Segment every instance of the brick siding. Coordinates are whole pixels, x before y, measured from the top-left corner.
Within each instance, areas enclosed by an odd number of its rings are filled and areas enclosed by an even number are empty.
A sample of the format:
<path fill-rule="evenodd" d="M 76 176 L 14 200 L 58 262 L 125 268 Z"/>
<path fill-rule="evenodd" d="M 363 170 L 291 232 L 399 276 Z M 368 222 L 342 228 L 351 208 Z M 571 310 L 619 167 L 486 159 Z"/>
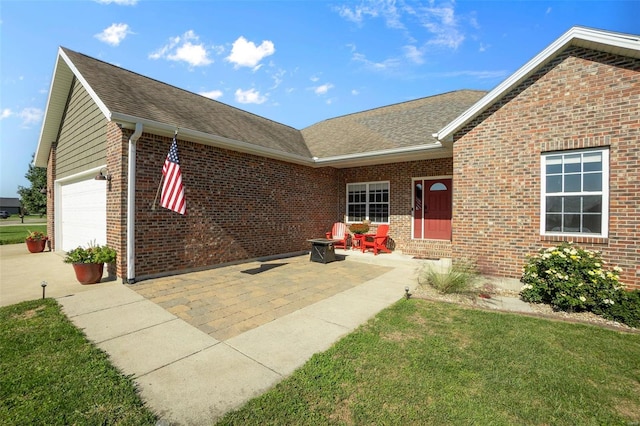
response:
<path fill-rule="evenodd" d="M 433 176 L 450 176 L 452 172 L 452 158 L 443 158 L 443 159 L 427 160 L 344 169 L 342 173 L 342 181 L 340 191 L 340 215 L 343 219 L 346 214 L 346 184 L 351 183 L 381 181 L 389 181 L 390 195 L 390 217 L 389 236 L 392 248 L 406 254 L 418 257 L 435 259 L 444 258 L 451 258 L 451 241 L 431 240 L 412 240 L 411 235 L 412 209 L 412 178 L 417 178 Z M 370 232 L 375 232 L 374 226 Z"/>
<path fill-rule="evenodd" d="M 475 260 L 484 274 L 519 278 L 527 255 L 564 240 L 571 240 L 585 248 L 601 251 L 605 260 L 622 268 L 621 280 L 630 288 L 640 288 L 640 159 L 640 60 L 575 47 L 571 47 L 510 92 L 501 100 L 454 135 L 453 258 L 469 257 Z M 610 206 L 608 238 L 553 238 L 540 236 L 540 162 L 542 152 L 569 150 L 591 147 L 610 147 Z"/>
<path fill-rule="evenodd" d="M 219 264 L 260 257 L 309 250 L 307 239 L 323 236 L 337 218 L 337 207 L 338 170 L 331 168 L 316 169 L 209 146 L 184 140 L 178 136 L 178 148 L 188 213 L 183 216 L 153 204 L 160 183 L 161 171 L 172 139 L 144 133 L 137 142 L 136 179 L 136 278 L 203 268 Z M 127 134 L 121 138 L 114 134 L 113 149 L 108 158 L 122 158 L 122 169 L 116 171 L 123 187 L 113 187 L 114 200 L 109 197 L 108 233 L 122 253 L 126 253 L 126 158 Z M 119 259 L 117 275 L 126 276 L 126 259 Z M 118 148 L 121 140 L 121 153 Z"/>

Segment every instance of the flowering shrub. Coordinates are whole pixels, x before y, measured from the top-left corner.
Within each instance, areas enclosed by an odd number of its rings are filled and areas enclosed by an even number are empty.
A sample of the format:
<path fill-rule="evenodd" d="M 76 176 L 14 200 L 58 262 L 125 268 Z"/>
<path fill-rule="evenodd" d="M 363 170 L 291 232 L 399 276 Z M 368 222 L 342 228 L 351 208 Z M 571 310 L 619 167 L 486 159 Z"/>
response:
<path fill-rule="evenodd" d="M 615 267 L 610 270 L 604 269 L 605 262 L 601 258 L 600 253 L 580 248 L 570 243 L 563 243 L 558 246 L 541 250 L 538 254 L 531 256 L 525 266 L 521 280 L 523 284 L 520 295 L 523 300 L 529 302 L 550 304 L 556 309 L 566 311 L 592 311 L 598 314 L 606 312 L 620 297 L 623 286 L 619 281 L 620 268 Z"/>

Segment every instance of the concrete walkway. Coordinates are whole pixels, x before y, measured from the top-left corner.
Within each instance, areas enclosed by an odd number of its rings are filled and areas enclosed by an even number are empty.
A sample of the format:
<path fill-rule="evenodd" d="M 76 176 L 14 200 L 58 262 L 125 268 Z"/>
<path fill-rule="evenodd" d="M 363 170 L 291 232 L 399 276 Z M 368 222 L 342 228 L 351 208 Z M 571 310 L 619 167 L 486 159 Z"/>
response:
<path fill-rule="evenodd" d="M 410 262 L 401 263 L 372 279 L 308 305 L 223 341 L 215 338 L 144 297 L 127 285 L 95 287 L 95 290 L 63 297 L 59 300 L 68 316 L 89 338 L 110 355 L 112 362 L 126 374 L 133 374 L 145 402 L 169 424 L 192 425 L 211 424 L 224 414 L 266 391 L 306 362 L 313 354 L 328 349 L 332 344 L 389 305 L 402 298 L 405 286 L 414 283 L 418 265 Z M 332 281 L 332 276 L 325 276 L 326 281 Z"/>
<path fill-rule="evenodd" d="M 53 253 L 29 254 L 23 245 L 0 246 L 0 306 L 41 297 L 40 281 L 47 281 L 47 296 L 57 298 L 67 316 L 99 347 L 108 353 L 112 362 L 125 374 L 133 376 L 143 398 L 150 408 L 160 415 L 164 424 L 187 425 L 211 424 L 225 414 L 266 391 L 301 366 L 315 353 L 323 351 L 383 309 L 402 298 L 406 286 L 413 290 L 417 282 L 416 277 L 424 262 L 394 253 L 377 255 L 338 250 L 344 260 L 324 265 L 308 261 L 308 256 L 264 262 L 255 262 L 147 281 L 130 286 L 114 281 L 85 286 L 77 283 L 71 267 L 62 262 L 62 257 Z M 527 305 L 514 298 L 491 298 L 489 307 L 508 310 L 526 310 Z"/>

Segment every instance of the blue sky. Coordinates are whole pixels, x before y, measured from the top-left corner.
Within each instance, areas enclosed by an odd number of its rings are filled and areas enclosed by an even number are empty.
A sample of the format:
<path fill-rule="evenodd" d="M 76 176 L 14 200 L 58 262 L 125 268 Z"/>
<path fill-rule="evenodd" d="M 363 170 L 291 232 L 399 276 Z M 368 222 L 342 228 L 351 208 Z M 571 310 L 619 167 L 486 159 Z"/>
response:
<path fill-rule="evenodd" d="M 1 0 L 0 11 L 0 197 L 15 197 L 18 185 L 29 186 L 24 175 L 36 149 L 58 47 L 63 46 L 175 86 L 194 92 L 299 129 L 333 117 L 459 89 L 492 89 L 571 27 L 577 25 L 640 35 L 640 2 L 634 1 L 396 1 L 151 1 L 140 0 L 58 1 Z"/>

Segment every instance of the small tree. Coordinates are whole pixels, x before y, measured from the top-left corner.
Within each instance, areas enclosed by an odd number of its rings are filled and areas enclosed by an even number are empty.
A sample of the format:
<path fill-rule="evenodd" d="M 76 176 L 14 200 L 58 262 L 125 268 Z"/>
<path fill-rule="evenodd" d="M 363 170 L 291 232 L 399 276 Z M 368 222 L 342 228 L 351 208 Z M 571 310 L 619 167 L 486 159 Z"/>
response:
<path fill-rule="evenodd" d="M 33 166 L 33 161 L 35 154 L 32 154 L 32 161 L 29 165 L 28 170 L 25 176 L 31 183 L 31 187 L 27 187 L 19 186 L 17 191 L 20 197 L 22 208 L 33 214 L 36 213 L 42 215 L 46 214 L 47 201 L 46 197 L 47 179 L 46 168 Z M 44 194 L 42 191 L 43 187 L 45 189 Z"/>

